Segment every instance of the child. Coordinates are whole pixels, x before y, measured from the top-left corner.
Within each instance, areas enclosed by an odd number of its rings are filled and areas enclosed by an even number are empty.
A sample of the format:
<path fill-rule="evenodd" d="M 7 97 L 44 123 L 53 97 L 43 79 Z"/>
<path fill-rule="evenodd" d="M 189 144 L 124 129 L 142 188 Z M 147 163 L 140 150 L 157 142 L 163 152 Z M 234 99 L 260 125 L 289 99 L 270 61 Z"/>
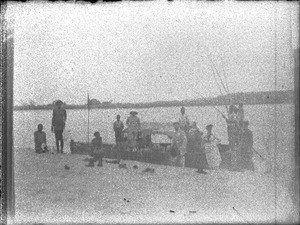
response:
<path fill-rule="evenodd" d="M 43 131 L 41 130 L 43 130 L 43 126 L 42 124 L 38 124 L 38 130 L 34 132 L 35 151 L 37 153 L 42 153 L 46 151 L 47 149 L 46 133 Z"/>
<path fill-rule="evenodd" d="M 91 143 L 92 153 L 93 158 L 91 158 L 89 164 L 85 166 L 90 167 L 94 167 L 94 163 L 98 161 L 99 161 L 98 166 L 98 167 L 102 167 L 103 166 L 102 163 L 103 154 L 102 143 L 102 137 L 101 137 L 99 132 L 95 132 L 94 134 L 95 138 L 93 139 Z"/>

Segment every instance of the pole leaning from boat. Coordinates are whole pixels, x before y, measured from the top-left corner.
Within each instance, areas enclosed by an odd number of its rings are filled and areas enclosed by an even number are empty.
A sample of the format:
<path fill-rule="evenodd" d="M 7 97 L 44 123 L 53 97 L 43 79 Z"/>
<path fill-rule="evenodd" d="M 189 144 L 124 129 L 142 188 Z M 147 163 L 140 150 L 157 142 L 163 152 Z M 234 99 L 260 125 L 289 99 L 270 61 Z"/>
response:
<path fill-rule="evenodd" d="M 87 95 L 87 102 L 88 116 L 88 122 L 87 137 L 87 142 L 89 146 L 89 121 L 90 117 L 89 119 L 90 115 L 90 105 L 89 92 Z"/>
<path fill-rule="evenodd" d="M 225 85 L 223 81 L 219 72 L 216 67 L 213 63 L 213 62 L 211 58 L 207 47 L 205 47 L 206 49 L 206 55 L 209 61 L 211 69 L 212 69 L 215 81 L 217 84 L 221 95 L 224 96 L 223 92 L 221 87 L 222 86 L 226 93 L 227 94 L 229 94 L 228 86 Z M 221 85 L 219 83 L 217 79 L 216 74 L 219 78 L 221 83 Z M 228 114 L 228 108 L 225 104 L 225 107 Z M 225 79 L 226 81 L 226 78 L 224 74 Z M 224 71 L 224 68 L 223 69 Z M 226 83 L 227 85 L 227 82 Z"/>
<path fill-rule="evenodd" d="M 199 95 L 201 95 L 199 96 L 203 98 L 202 99 L 208 103 L 210 103 L 209 100 L 208 100 L 202 95 L 198 92 L 196 91 L 195 93 Z M 211 105 L 214 109 L 218 111 L 224 118 L 225 114 L 224 116 L 223 112 L 221 112 L 218 108 L 213 105 Z"/>

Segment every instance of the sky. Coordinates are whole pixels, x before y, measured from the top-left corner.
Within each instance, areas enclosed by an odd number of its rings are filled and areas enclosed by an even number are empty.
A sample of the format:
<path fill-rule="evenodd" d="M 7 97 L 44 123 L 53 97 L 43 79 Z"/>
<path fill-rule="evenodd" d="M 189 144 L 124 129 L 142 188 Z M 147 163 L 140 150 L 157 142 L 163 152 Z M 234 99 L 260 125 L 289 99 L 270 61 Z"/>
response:
<path fill-rule="evenodd" d="M 100 101 L 127 102 L 131 103 L 191 99 L 222 95 L 217 83 L 221 80 L 214 78 L 213 68 L 217 69 L 228 85 L 229 93 L 275 90 L 275 63 L 277 67 L 277 90 L 286 90 L 293 89 L 293 67 L 292 49 L 298 47 L 298 21 L 299 9 L 297 4 L 278 3 L 276 7 L 274 2 L 246 3 L 224 2 L 219 3 L 197 2 L 158 2 L 123 2 L 115 4 L 59 3 L 45 3 L 32 2 L 20 5 L 16 3 L 9 5 L 8 16 L 14 19 L 14 105 L 20 105 L 33 99 L 37 104 L 47 104 L 59 99 L 69 104 L 86 104 L 87 94 Z"/>

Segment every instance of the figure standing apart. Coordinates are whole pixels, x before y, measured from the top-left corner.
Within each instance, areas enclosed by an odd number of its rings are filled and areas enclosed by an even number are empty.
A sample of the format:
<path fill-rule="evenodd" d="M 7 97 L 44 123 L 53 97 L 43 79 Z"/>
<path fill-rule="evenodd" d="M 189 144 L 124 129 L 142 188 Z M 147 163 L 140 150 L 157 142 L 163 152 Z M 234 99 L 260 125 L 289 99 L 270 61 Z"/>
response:
<path fill-rule="evenodd" d="M 104 165 L 102 164 L 104 152 L 102 146 L 102 137 L 101 137 L 99 132 L 97 130 L 94 134 L 94 138 L 91 143 L 92 158 L 90 160 L 88 165 L 85 166 L 90 167 L 94 167 L 94 163 L 98 161 L 98 167 L 102 167 Z"/>
<path fill-rule="evenodd" d="M 185 107 L 182 107 L 181 110 L 181 114 L 179 118 L 179 123 L 181 131 L 182 129 L 186 134 L 187 136 L 188 134 L 190 124 L 188 116 L 185 113 Z"/>
<path fill-rule="evenodd" d="M 240 166 L 241 164 L 241 170 L 249 170 L 254 171 L 254 166 L 252 161 L 253 151 L 253 134 L 251 130 L 249 130 L 248 125 L 249 127 L 249 122 L 247 121 L 243 121 L 242 124 L 242 130 L 240 147 L 241 155 Z"/>
<path fill-rule="evenodd" d="M 131 111 L 129 116 L 126 121 L 126 124 L 128 128 L 128 134 L 129 144 L 130 148 L 134 151 L 137 151 L 136 147 L 136 143 L 138 136 L 138 134 L 141 128 L 140 120 L 137 116 L 138 113 L 135 111 Z"/>
<path fill-rule="evenodd" d="M 35 151 L 37 153 L 42 153 L 46 151 L 47 149 L 46 133 L 43 130 L 43 126 L 42 124 L 38 124 L 38 130 L 34 132 Z"/>
<path fill-rule="evenodd" d="M 172 139 L 171 149 L 175 149 L 176 153 L 177 152 L 174 156 L 172 160 L 172 163 L 176 165 L 176 164 L 182 167 L 185 167 L 185 155 L 187 152 L 187 139 L 186 135 L 184 131 L 180 129 L 180 125 L 179 122 L 178 122 L 173 123 L 173 124 L 175 131 L 175 133 Z"/>
<path fill-rule="evenodd" d="M 61 153 L 63 153 L 64 142 L 63 139 L 63 130 L 64 130 L 67 117 L 67 115 L 66 110 L 62 108 L 63 103 L 61 100 L 57 100 L 55 104 L 56 107 L 53 110 L 52 122 L 51 131 L 55 133 L 55 137 L 57 150 L 57 153 L 59 153 L 59 143 L 60 141 Z"/>
<path fill-rule="evenodd" d="M 216 170 L 218 170 L 221 163 L 221 156 L 217 145 L 220 143 L 220 139 L 215 136 L 212 132 L 212 130 L 213 124 L 212 126 L 211 124 L 206 126 L 207 134 L 204 136 L 203 141 L 203 145 L 205 149 L 206 158 L 208 163 L 208 165 L 211 169 Z"/>
<path fill-rule="evenodd" d="M 193 165 L 197 167 L 198 170 L 196 172 L 204 174 L 206 174 L 205 170 L 203 169 L 207 167 L 207 162 L 205 152 L 203 148 L 202 147 L 202 138 L 203 132 L 200 131 L 197 126 L 196 122 L 193 122 L 190 131 L 189 129 L 188 142 L 188 146 L 187 150 L 189 155 L 189 158 L 191 158 L 192 162 Z"/>

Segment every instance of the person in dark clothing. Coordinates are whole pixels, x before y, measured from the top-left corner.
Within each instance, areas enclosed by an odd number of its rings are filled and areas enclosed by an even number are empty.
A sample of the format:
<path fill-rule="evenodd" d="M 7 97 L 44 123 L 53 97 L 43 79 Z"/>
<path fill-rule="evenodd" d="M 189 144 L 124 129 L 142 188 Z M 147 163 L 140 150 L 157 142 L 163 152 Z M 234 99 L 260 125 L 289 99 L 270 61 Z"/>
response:
<path fill-rule="evenodd" d="M 202 147 L 202 138 L 203 132 L 200 131 L 197 126 L 196 122 L 193 122 L 188 134 L 188 140 L 187 149 L 189 158 L 193 159 L 192 160 L 192 165 L 197 167 L 198 170 L 196 172 L 204 174 L 208 174 L 203 170 L 206 168 L 207 168 L 207 164 L 205 152 L 203 148 Z"/>
<path fill-rule="evenodd" d="M 242 124 L 242 129 L 240 147 L 240 156 L 241 154 L 240 161 L 240 168 L 243 170 L 250 170 L 254 171 L 254 166 L 252 160 L 253 150 L 253 134 L 251 130 L 249 130 L 248 125 L 249 127 L 249 122 L 247 121 L 243 121 Z"/>
<path fill-rule="evenodd" d="M 62 108 L 63 102 L 60 100 L 59 100 L 55 102 L 56 107 L 53 111 L 52 122 L 51 131 L 55 133 L 56 144 L 57 148 L 57 153 L 59 153 L 59 140 L 61 144 L 61 153 L 63 153 L 64 142 L 63 141 L 63 131 L 65 127 L 65 123 L 67 118 L 67 114 L 65 109 Z"/>
<path fill-rule="evenodd" d="M 89 167 L 94 167 L 94 163 L 98 161 L 98 167 L 102 167 L 103 154 L 102 141 L 102 137 L 101 137 L 99 132 L 95 132 L 94 134 L 95 138 L 92 140 L 91 144 L 92 156 L 93 156 L 90 160 L 88 165 L 85 166 Z"/>
<path fill-rule="evenodd" d="M 43 126 L 42 124 L 38 124 L 38 130 L 34 132 L 35 151 L 37 153 L 42 153 L 46 151 L 47 149 L 46 133 L 43 131 L 41 130 L 43 130 Z"/>
<path fill-rule="evenodd" d="M 115 134 L 115 140 L 118 147 L 119 145 L 122 141 L 122 133 L 124 128 L 124 124 L 123 123 L 120 119 L 120 115 L 117 115 L 117 120 L 114 122 L 113 127 Z"/>

